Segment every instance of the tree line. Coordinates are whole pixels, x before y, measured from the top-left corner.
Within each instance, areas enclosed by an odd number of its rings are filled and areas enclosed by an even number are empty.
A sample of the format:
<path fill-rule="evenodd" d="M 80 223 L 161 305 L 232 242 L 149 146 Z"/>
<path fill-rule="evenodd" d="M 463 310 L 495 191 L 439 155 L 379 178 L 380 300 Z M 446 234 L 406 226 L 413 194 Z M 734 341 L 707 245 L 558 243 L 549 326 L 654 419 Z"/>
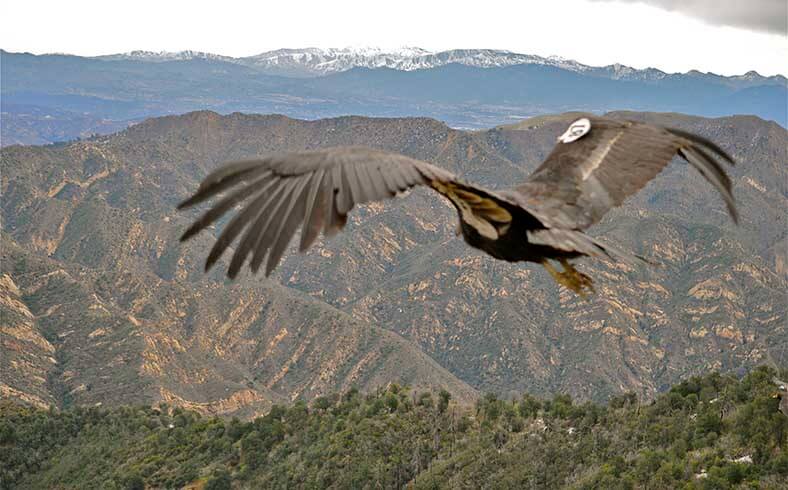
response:
<path fill-rule="evenodd" d="M 503 399 L 488 393 L 471 406 L 458 405 L 446 391 L 420 393 L 395 384 L 366 395 L 355 390 L 316 399 L 309 405 L 300 400 L 289 406 L 275 405 L 267 415 L 248 421 L 210 417 L 163 404 L 156 407 L 77 407 L 66 410 L 42 410 L 7 401 L 0 403 L 0 488 L 88 488 L 117 489 L 180 488 L 193 483 L 209 490 L 240 488 L 634 488 L 781 488 L 788 479 L 788 418 L 779 411 L 779 397 L 773 379 L 782 374 L 763 366 L 740 378 L 716 373 L 690 378 L 645 404 L 632 394 L 618 395 L 605 404 L 577 403 L 565 394 L 545 399 L 526 394 L 514 399 Z"/>

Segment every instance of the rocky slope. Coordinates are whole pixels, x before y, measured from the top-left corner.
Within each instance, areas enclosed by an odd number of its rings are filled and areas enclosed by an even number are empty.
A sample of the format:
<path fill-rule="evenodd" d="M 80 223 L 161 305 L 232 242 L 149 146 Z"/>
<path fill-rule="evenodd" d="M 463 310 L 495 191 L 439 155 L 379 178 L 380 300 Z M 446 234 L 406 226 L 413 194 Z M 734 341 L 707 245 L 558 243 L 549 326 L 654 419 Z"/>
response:
<path fill-rule="evenodd" d="M 446 386 L 463 400 L 472 400 L 476 393 L 399 336 L 353 319 L 331 307 L 274 284 L 224 285 L 218 282 L 186 283 L 175 278 L 167 280 L 136 267 L 94 268 L 43 258 L 6 239 L 3 243 L 2 307 L 2 394 L 38 405 L 145 404 L 165 401 L 206 413 L 249 416 L 266 412 L 272 403 L 302 399 L 310 400 L 322 394 L 356 386 L 366 391 L 393 381 L 431 389 Z M 145 231 L 137 224 L 124 245 L 129 253 L 141 244 Z"/>
<path fill-rule="evenodd" d="M 584 261 L 580 266 L 597 281 L 598 294 L 585 302 L 558 288 L 538 266 L 497 262 L 473 252 L 452 234 L 457 219 L 439 198 L 422 189 L 395 201 L 354 211 L 347 232 L 318 246 L 305 256 L 291 255 L 271 280 L 244 275 L 235 285 L 223 282 L 220 269 L 205 277 L 200 266 L 213 238 L 208 234 L 182 247 L 176 238 L 197 212 L 175 213 L 175 204 L 195 189 L 200 178 L 222 161 L 286 150 L 353 144 L 387 148 L 436 163 L 483 184 L 500 187 L 523 177 L 546 156 L 567 117 L 542 117 L 483 132 L 459 132 L 431 119 L 374 119 L 350 117 L 308 122 L 282 117 L 200 112 L 149 120 L 109 137 L 44 147 L 13 147 L 2 149 L 3 276 L 3 360 L 0 364 L 5 393 L 46 404 L 146 402 L 164 399 L 216 413 L 260 414 L 275 400 L 306 398 L 354 384 L 367 389 L 389 381 L 449 387 L 456 397 L 473 398 L 475 390 L 503 392 L 567 392 L 579 398 L 601 399 L 625 390 L 650 396 L 679 378 L 711 369 L 731 370 L 764 363 L 785 365 L 788 345 L 785 327 L 786 163 L 786 130 L 754 117 L 707 119 L 671 114 L 620 113 L 617 117 L 638 118 L 695 131 L 720 143 L 741 163 L 732 171 L 743 220 L 739 228 L 730 225 L 718 196 L 686 165 L 676 162 L 625 206 L 611 213 L 594 231 L 662 264 L 656 267 L 634 269 L 607 261 Z"/>

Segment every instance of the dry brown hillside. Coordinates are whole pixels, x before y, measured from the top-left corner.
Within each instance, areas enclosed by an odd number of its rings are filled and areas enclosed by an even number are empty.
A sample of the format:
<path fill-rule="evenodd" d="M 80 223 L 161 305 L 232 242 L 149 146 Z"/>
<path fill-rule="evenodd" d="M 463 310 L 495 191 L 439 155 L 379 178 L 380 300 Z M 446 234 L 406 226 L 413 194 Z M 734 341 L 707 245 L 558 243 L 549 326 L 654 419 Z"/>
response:
<path fill-rule="evenodd" d="M 270 116 L 198 112 L 146 121 L 113 136 L 42 147 L 10 147 L 2 149 L 2 263 L 0 273 L 0 389 L 5 395 L 45 404 L 154 402 L 163 399 L 217 413 L 259 414 L 276 401 L 314 396 L 354 385 L 367 389 L 391 381 L 446 388 L 458 397 L 472 399 L 477 391 L 567 393 L 580 398 L 603 399 L 613 393 L 632 390 L 648 397 L 681 378 L 712 369 L 733 370 L 763 363 L 785 365 L 788 346 L 785 321 L 788 134 L 778 125 L 748 116 L 708 119 L 672 114 L 619 113 L 616 117 L 642 119 L 694 131 L 716 141 L 740 162 L 732 173 L 743 222 L 738 228 L 729 222 L 720 199 L 688 166 L 677 161 L 623 207 L 611 213 L 594 231 L 662 265 L 634 268 L 605 261 L 582 261 L 580 267 L 596 279 L 598 294 L 586 302 L 558 288 L 538 266 L 497 262 L 471 250 L 452 234 L 457 220 L 448 206 L 424 189 L 400 199 L 355 210 L 346 233 L 317 245 L 307 256 L 291 255 L 270 280 L 245 275 L 233 285 L 224 281 L 219 268 L 205 277 L 201 264 L 213 239 L 208 233 L 182 246 L 176 239 L 198 212 L 177 213 L 174 205 L 194 190 L 202 176 L 223 161 L 279 151 L 353 144 L 385 148 L 436 163 L 482 184 L 500 188 L 521 179 L 547 155 L 567 118 L 539 118 L 486 131 L 462 132 L 424 118 L 378 119 L 354 117 L 309 121 Z"/>

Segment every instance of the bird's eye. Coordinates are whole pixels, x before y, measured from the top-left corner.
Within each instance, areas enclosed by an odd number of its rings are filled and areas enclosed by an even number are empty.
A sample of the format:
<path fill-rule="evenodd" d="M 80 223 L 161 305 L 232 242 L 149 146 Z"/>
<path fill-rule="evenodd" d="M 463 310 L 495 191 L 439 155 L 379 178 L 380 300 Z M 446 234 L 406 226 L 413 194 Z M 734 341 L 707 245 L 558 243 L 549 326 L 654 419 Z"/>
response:
<path fill-rule="evenodd" d="M 588 118 L 582 118 L 573 122 L 566 131 L 566 132 L 559 137 L 558 141 L 565 143 L 570 143 L 579 139 L 588 133 L 591 128 L 591 124 Z"/>

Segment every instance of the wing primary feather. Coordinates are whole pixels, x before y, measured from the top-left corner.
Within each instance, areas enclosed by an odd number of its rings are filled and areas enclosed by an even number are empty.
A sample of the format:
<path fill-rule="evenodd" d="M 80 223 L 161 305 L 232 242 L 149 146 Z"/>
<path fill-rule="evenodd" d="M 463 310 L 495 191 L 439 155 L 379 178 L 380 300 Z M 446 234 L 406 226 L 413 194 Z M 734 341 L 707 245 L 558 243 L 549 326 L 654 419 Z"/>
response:
<path fill-rule="evenodd" d="M 413 165 L 412 167 L 416 174 L 417 174 L 420 181 L 430 181 L 436 179 L 438 176 L 427 166 Z"/>
<path fill-rule="evenodd" d="M 376 193 L 374 185 L 367 171 L 367 161 L 354 166 L 356 175 L 358 179 L 363 196 L 363 200 L 356 200 L 356 202 L 367 202 L 373 200 Z"/>
<path fill-rule="evenodd" d="M 425 165 L 416 166 L 416 170 L 427 180 L 442 180 L 443 176 L 441 175 L 432 168 Z"/>
<path fill-rule="evenodd" d="M 418 171 L 414 165 L 410 164 L 402 165 L 402 168 L 406 176 L 408 187 L 412 186 L 418 183 L 424 182 L 424 176 Z"/>
<path fill-rule="evenodd" d="M 327 238 L 336 235 L 342 228 L 346 220 L 339 210 L 343 197 L 343 191 L 338 190 L 343 188 L 341 172 L 334 172 L 326 175 L 327 187 L 326 197 L 324 234 Z"/>
<path fill-rule="evenodd" d="M 725 161 L 732 165 L 735 165 L 735 161 L 728 153 L 713 142 L 705 138 L 692 133 L 673 128 L 666 129 L 671 133 L 684 139 L 688 140 L 698 146 L 706 148 L 720 157 Z"/>
<path fill-rule="evenodd" d="M 304 218 L 299 247 L 300 252 L 306 251 L 317 238 L 324 223 L 325 212 L 323 208 L 325 205 L 325 200 L 324 169 L 319 169 L 312 175 L 311 184 L 305 206 Z"/>
<path fill-rule="evenodd" d="M 389 195 L 382 180 L 379 169 L 377 167 L 373 167 L 371 162 L 368 164 L 359 166 L 359 171 L 364 175 L 364 184 L 370 186 L 366 188 L 366 193 L 370 200 L 375 200 L 384 198 Z"/>
<path fill-rule="evenodd" d="M 324 236 L 329 237 L 335 235 L 342 227 L 338 224 L 340 221 L 340 216 L 337 208 L 339 204 L 341 183 L 341 175 L 339 170 L 335 168 L 332 172 L 325 175 L 325 187 L 326 191 L 324 197 L 325 201 L 324 216 Z"/>
<path fill-rule="evenodd" d="M 201 186 L 195 194 L 178 205 L 177 209 L 181 210 L 198 204 L 216 195 L 241 181 L 247 181 L 259 178 L 261 171 L 263 176 L 270 176 L 271 172 L 266 169 L 260 168 L 252 168 L 228 176 L 213 184 L 205 187 Z"/>
<path fill-rule="evenodd" d="M 339 214 L 345 214 L 353 207 L 353 200 L 349 183 L 342 166 L 338 165 L 332 169 L 332 176 L 333 186 L 336 191 L 336 208 Z"/>
<path fill-rule="evenodd" d="M 275 179 L 261 189 L 257 197 L 236 215 L 228 224 L 224 229 L 212 248 L 206 261 L 205 266 L 205 271 L 208 271 L 216 262 L 224 251 L 249 222 L 251 217 L 260 204 L 264 203 L 270 196 L 267 192 L 269 188 L 277 183 L 279 179 Z"/>
<path fill-rule="evenodd" d="M 409 185 L 401 164 L 392 161 L 390 166 L 388 168 L 390 175 L 393 179 L 397 186 L 399 191 L 403 191 L 409 188 Z"/>
<path fill-rule="evenodd" d="M 728 175 L 714 157 L 707 152 L 703 147 L 692 147 L 691 150 L 698 153 L 702 159 L 714 172 L 720 179 L 724 185 L 726 189 L 731 190 L 731 181 Z"/>
<path fill-rule="evenodd" d="M 242 188 L 234 193 L 227 196 L 205 213 L 191 226 L 186 230 L 180 238 L 181 242 L 186 241 L 213 223 L 238 203 L 243 201 L 256 192 L 267 189 L 276 179 L 270 179 L 271 175 L 268 174 Z"/>
<path fill-rule="evenodd" d="M 395 196 L 400 190 L 396 180 L 388 166 L 380 166 L 378 169 L 385 185 L 391 196 Z"/>
<path fill-rule="evenodd" d="M 375 189 L 375 195 L 376 199 L 382 199 L 386 197 L 392 197 L 394 194 L 389 191 L 385 181 L 383 179 L 383 172 L 380 171 L 380 165 L 379 163 L 372 167 L 368 167 L 365 169 L 372 181 L 372 185 Z"/>
<path fill-rule="evenodd" d="M 251 269 L 256 272 L 267 257 L 266 276 L 276 267 L 299 225 L 303 227 L 299 248 L 303 252 L 311 246 L 322 231 L 326 237 L 332 236 L 345 226 L 348 214 L 356 204 L 395 196 L 399 192 L 436 179 L 453 183 L 453 175 L 429 164 L 383 151 L 353 148 L 331 149 L 291 153 L 227 164 L 208 175 L 200 185 L 196 193 L 180 204 L 179 208 L 190 207 L 219 194 L 222 198 L 183 234 L 180 240 L 187 240 L 216 221 L 239 204 L 244 204 L 224 228 L 211 249 L 205 263 L 206 272 L 212 267 L 237 237 L 242 237 L 229 264 L 227 275 L 234 279 L 251 253 Z"/>
<path fill-rule="evenodd" d="M 251 266 L 252 271 L 256 273 L 263 261 L 266 254 L 281 236 L 282 230 L 286 223 L 296 217 L 291 216 L 291 212 L 293 208 L 301 198 L 302 193 L 309 180 L 309 175 L 297 179 L 293 179 L 293 183 L 288 190 L 280 199 L 275 208 L 271 212 L 270 216 L 255 243 Z"/>
<path fill-rule="evenodd" d="M 355 194 L 352 189 L 350 180 L 347 169 L 343 168 L 342 169 L 339 177 L 342 183 L 341 188 L 342 199 L 339 200 L 337 204 L 337 210 L 340 215 L 346 215 L 353 207 L 355 203 Z"/>
<path fill-rule="evenodd" d="M 679 150 L 679 154 L 699 171 L 721 194 L 725 202 L 730 215 L 734 222 L 738 224 L 738 213 L 735 205 L 735 201 L 731 192 L 731 185 L 730 180 L 715 161 L 709 155 L 702 152 L 697 148 L 691 147 L 686 147 Z"/>
<path fill-rule="evenodd" d="M 267 169 L 267 159 L 254 159 L 252 160 L 243 160 L 231 162 L 224 164 L 207 175 L 202 181 L 198 190 L 202 190 L 212 186 L 230 176 L 238 173 L 242 173 L 256 168 Z"/>
<path fill-rule="evenodd" d="M 289 208 L 284 213 L 283 218 L 278 229 L 274 235 L 275 241 L 268 254 L 265 272 L 265 276 L 268 277 L 281 260 L 282 256 L 300 223 L 304 213 L 305 205 L 304 194 L 307 190 L 306 185 L 310 179 L 305 177 L 304 182 L 293 192 Z M 256 272 L 259 265 L 253 262 L 253 271 Z"/>
<path fill-rule="evenodd" d="M 422 163 L 414 166 L 416 170 L 420 173 L 422 177 L 429 181 L 434 180 L 443 180 L 450 179 L 451 175 L 447 172 L 439 168 L 432 165 Z"/>
<path fill-rule="evenodd" d="M 354 204 L 366 202 L 367 201 L 366 194 L 364 191 L 363 185 L 359 178 L 357 170 L 357 165 L 343 165 L 343 174 L 347 180 L 352 194 L 352 201 Z"/>
<path fill-rule="evenodd" d="M 249 219 L 250 225 L 244 235 L 235 251 L 228 269 L 228 277 L 234 279 L 250 252 L 257 243 L 275 213 L 271 208 L 275 209 L 283 200 L 287 198 L 287 194 L 293 184 L 293 179 L 286 178 L 282 180 L 282 185 L 278 186 L 273 192 L 265 196 L 265 200 L 255 203 L 257 212 L 253 219 Z"/>

